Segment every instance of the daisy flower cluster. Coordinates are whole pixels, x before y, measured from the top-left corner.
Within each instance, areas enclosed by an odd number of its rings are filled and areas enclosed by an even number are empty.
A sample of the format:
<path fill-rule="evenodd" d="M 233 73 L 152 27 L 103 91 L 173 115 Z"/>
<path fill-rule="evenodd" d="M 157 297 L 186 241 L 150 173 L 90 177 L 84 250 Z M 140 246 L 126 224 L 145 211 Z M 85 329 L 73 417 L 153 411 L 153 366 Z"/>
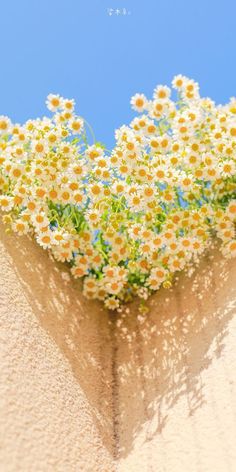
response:
<path fill-rule="evenodd" d="M 236 256 L 236 98 L 232 98 L 227 105 L 219 106 L 209 99 L 200 97 L 198 83 L 179 74 L 172 81 L 172 90 L 166 86 L 160 85 L 155 88 L 152 99 L 137 93 L 131 98 L 131 105 L 138 114 L 128 126 L 122 126 L 115 132 L 116 144 L 110 153 L 100 143 L 88 144 L 87 125 L 84 119 L 74 113 L 74 101 L 50 94 L 47 99 L 47 106 L 53 116 L 28 121 L 23 125 L 13 124 L 8 117 L 0 116 L 0 206 L 4 223 L 17 234 L 32 234 L 40 246 L 50 251 L 56 260 L 68 264 L 74 277 L 83 279 L 83 291 L 86 297 L 102 300 L 107 308 L 114 309 L 136 296 L 144 300 L 161 287 L 170 288 L 174 276 L 199 261 L 199 255 L 217 238 L 224 257 Z"/>

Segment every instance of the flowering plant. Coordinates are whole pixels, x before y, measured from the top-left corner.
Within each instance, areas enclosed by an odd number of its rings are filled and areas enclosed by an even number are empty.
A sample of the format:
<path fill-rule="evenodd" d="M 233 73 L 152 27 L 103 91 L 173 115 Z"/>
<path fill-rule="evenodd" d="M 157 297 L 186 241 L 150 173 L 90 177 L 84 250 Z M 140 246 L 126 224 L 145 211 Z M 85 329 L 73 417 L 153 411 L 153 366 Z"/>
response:
<path fill-rule="evenodd" d="M 83 279 L 83 291 L 86 297 L 102 300 L 109 309 L 115 309 L 136 295 L 144 299 L 162 286 L 168 288 L 175 274 L 195 263 L 214 237 L 219 239 L 222 253 L 227 257 L 236 256 L 235 222 L 236 218 L 236 98 L 232 98 L 226 106 L 216 106 L 212 100 L 200 97 L 198 83 L 179 74 L 172 83 L 176 100 L 170 99 L 171 89 L 165 86 L 157 86 L 150 101 L 142 94 L 135 94 L 131 100 L 132 107 L 140 113 L 128 126 L 123 126 L 115 132 L 116 145 L 110 153 L 99 143 L 88 145 L 85 120 L 74 114 L 74 101 L 55 95 L 48 95 L 47 105 L 53 116 L 28 121 L 23 125 L 14 124 L 5 116 L 0 116 L 0 208 L 4 213 L 3 220 L 17 234 L 32 233 L 43 248 L 50 250 L 56 260 L 68 263 L 74 277 Z"/>

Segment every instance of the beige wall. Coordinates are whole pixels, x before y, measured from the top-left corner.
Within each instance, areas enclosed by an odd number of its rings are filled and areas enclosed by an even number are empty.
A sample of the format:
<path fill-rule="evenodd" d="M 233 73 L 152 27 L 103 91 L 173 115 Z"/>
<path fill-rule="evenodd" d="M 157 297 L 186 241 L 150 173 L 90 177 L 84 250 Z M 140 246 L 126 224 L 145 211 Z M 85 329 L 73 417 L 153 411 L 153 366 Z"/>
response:
<path fill-rule="evenodd" d="M 129 316 L 116 318 L 82 297 L 79 283 L 71 279 L 65 266 L 51 261 L 47 253 L 27 238 L 6 235 L 1 226 L 0 261 L 0 336 L 1 342 L 0 365 L 1 376 L 0 409 L 0 472 L 116 472 L 223 472 L 236 470 L 236 377 L 236 262 L 224 260 L 216 250 L 204 258 L 197 272 L 190 279 L 182 275 L 174 290 L 159 292 L 151 301 L 150 314 L 139 316 L 135 302 Z"/>

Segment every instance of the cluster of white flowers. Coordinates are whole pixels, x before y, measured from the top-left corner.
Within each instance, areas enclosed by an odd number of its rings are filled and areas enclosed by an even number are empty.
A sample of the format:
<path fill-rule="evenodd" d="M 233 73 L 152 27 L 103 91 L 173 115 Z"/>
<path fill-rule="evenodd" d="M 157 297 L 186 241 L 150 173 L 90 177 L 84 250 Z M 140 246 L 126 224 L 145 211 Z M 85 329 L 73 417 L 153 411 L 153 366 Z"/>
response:
<path fill-rule="evenodd" d="M 47 106 L 53 113 L 52 117 L 27 121 L 24 125 L 12 124 L 8 117 L 0 116 L 0 209 L 4 212 L 3 221 L 18 234 L 32 233 L 42 247 L 51 251 L 55 259 L 69 264 L 74 277 L 83 278 L 83 290 L 86 297 L 102 300 L 109 309 L 115 309 L 136 295 L 146 300 L 150 294 L 162 286 L 169 288 L 174 274 L 190 266 L 208 246 L 213 237 L 220 240 L 222 253 L 227 257 L 236 256 L 236 237 L 235 233 L 236 209 L 236 98 L 232 98 L 226 106 L 216 106 L 212 100 L 200 97 L 198 83 L 179 74 L 172 83 L 176 100 L 171 99 L 171 89 L 165 86 L 157 86 L 150 101 L 142 94 L 135 94 L 131 100 L 132 107 L 141 114 L 133 119 L 129 126 L 123 126 L 115 132 L 116 144 L 112 152 L 107 152 L 99 142 L 89 146 L 87 142 L 85 121 L 74 113 L 74 101 L 50 94 L 47 99 Z"/>

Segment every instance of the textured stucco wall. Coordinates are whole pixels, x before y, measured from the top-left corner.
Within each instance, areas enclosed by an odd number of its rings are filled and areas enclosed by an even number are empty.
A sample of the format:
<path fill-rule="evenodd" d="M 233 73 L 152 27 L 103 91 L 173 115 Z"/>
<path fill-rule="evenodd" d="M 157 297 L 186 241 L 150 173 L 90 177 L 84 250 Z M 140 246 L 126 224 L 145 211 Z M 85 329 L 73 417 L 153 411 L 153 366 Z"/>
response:
<path fill-rule="evenodd" d="M 234 472 L 236 468 L 236 328 L 236 261 L 225 261 L 216 250 L 203 260 L 196 274 L 191 278 L 181 277 L 177 286 L 170 292 L 162 291 L 153 298 L 151 310 L 148 317 L 142 316 L 126 318 L 117 322 L 116 363 L 118 371 L 116 393 L 118 447 L 120 451 L 118 472 Z"/>
<path fill-rule="evenodd" d="M 1 225 L 0 260 L 0 370 L 1 374 L 0 393 L 0 472 L 170 472 L 224 472 L 236 470 L 236 379 L 236 261 L 225 261 L 216 250 L 205 256 L 197 272 L 190 279 L 182 275 L 177 285 L 170 291 L 160 291 L 152 300 L 149 315 L 138 315 L 137 304 L 131 305 L 131 314 L 127 317 L 110 315 L 95 303 L 90 303 L 82 297 L 79 283 L 71 279 L 65 266 L 50 260 L 48 254 L 27 238 L 6 235 Z"/>
<path fill-rule="evenodd" d="M 7 236 L 1 226 L 0 261 L 0 340 L 1 345 L 0 360 L 1 384 L 0 407 L 0 472 L 49 472 L 112 471 L 113 445 L 111 402 L 111 364 L 110 344 L 107 340 L 110 336 L 107 314 L 99 311 L 96 304 L 89 303 L 81 297 L 79 284 L 74 283 L 63 265 L 56 265 L 42 249 L 33 242 L 23 237 Z"/>

